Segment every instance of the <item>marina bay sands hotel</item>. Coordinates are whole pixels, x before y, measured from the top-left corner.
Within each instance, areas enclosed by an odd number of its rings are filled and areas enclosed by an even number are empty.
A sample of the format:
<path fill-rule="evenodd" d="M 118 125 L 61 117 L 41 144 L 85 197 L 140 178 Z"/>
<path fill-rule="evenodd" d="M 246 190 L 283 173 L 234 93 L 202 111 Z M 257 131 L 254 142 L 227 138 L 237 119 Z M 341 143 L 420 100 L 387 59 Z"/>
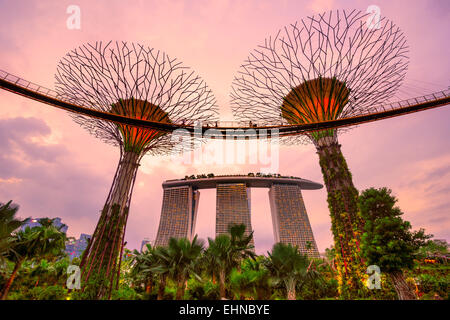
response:
<path fill-rule="evenodd" d="M 310 190 L 323 188 L 321 184 L 300 178 L 275 176 L 234 175 L 230 176 L 215 176 L 211 174 L 175 180 L 168 180 L 163 183 L 164 193 L 159 228 L 155 242 L 155 246 L 163 246 L 167 245 L 171 237 L 179 238 L 184 237 L 192 239 L 195 234 L 195 229 L 200 193 L 199 189 L 208 189 L 215 188 L 217 193 L 216 200 L 216 235 L 227 233 L 230 224 L 246 224 L 246 234 L 250 233 L 252 229 L 251 221 L 250 188 L 268 188 L 275 242 L 290 243 L 299 247 L 300 252 L 311 257 L 320 257 L 307 214 L 302 195 L 301 190 Z"/>

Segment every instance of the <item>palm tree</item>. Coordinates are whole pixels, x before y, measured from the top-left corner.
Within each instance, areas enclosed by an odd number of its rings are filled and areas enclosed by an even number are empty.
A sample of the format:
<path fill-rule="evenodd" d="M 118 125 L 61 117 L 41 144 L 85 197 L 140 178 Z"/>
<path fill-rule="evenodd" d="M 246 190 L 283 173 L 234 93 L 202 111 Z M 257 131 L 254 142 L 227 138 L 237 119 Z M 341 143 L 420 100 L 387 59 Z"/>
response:
<path fill-rule="evenodd" d="M 186 282 L 190 274 L 195 275 L 195 260 L 199 257 L 203 250 L 203 241 L 198 240 L 196 235 L 191 242 L 185 238 L 172 238 L 169 240 L 169 244 L 166 251 L 160 251 L 156 254 L 163 252 L 163 255 L 158 255 L 160 259 L 164 261 L 162 268 L 156 268 L 156 270 L 166 270 L 177 286 L 176 296 L 176 300 L 181 300 L 184 295 Z"/>
<path fill-rule="evenodd" d="M 60 230 L 64 227 L 64 225 L 57 227 L 52 224 L 54 219 L 44 218 L 38 220 L 40 226 L 34 227 L 32 228 L 28 227 L 15 233 L 12 245 L 13 252 L 12 252 L 6 257 L 15 263 L 13 271 L 5 286 L 1 295 L 1 299 L 5 300 L 13 281 L 23 262 L 27 259 L 33 259 L 38 260 L 46 258 L 51 258 L 62 256 L 64 255 L 65 243 L 67 238 L 65 233 Z"/>
<path fill-rule="evenodd" d="M 36 279 L 34 286 L 36 287 L 38 286 L 42 276 L 50 276 L 51 273 L 54 273 L 54 267 L 50 265 L 50 264 L 46 259 L 42 259 L 38 265 L 31 270 L 30 275 L 31 278 Z"/>
<path fill-rule="evenodd" d="M 238 266 L 241 258 L 238 250 L 234 250 L 232 243 L 231 238 L 228 234 L 218 235 L 215 239 L 208 238 L 209 247 L 204 254 L 208 257 L 207 260 L 210 264 L 210 269 L 216 269 L 219 277 L 219 293 L 221 299 L 225 298 L 225 285 L 226 279 L 229 275 L 232 269 Z"/>
<path fill-rule="evenodd" d="M 246 225 L 242 224 L 229 225 L 229 232 L 231 239 L 231 245 L 235 251 L 237 251 L 240 258 L 242 260 L 248 257 L 255 259 L 256 255 L 254 251 L 254 245 L 252 244 L 253 234 L 253 230 L 249 235 L 245 235 Z"/>
<path fill-rule="evenodd" d="M 156 273 L 151 270 L 158 265 L 158 260 L 155 254 L 155 249 L 150 244 L 146 244 L 147 250 L 140 252 L 136 250 L 133 251 L 133 256 L 132 267 L 130 275 L 134 280 L 135 283 L 143 283 L 145 288 L 146 293 L 150 293 L 154 282 L 154 278 Z"/>
<path fill-rule="evenodd" d="M 230 283 L 235 292 L 235 294 L 238 299 L 242 299 L 247 297 L 259 300 L 269 299 L 271 295 L 269 283 L 270 275 L 267 269 L 264 265 L 264 256 L 254 259 L 247 259 L 243 260 L 240 272 L 237 271 L 237 269 L 233 269 L 230 275 Z"/>
<path fill-rule="evenodd" d="M 257 300 L 269 299 L 271 295 L 271 291 L 269 285 L 270 275 L 269 270 L 265 267 L 265 263 L 266 259 L 264 256 L 260 256 L 253 259 L 247 259 L 244 261 L 243 268 L 244 272 L 246 271 L 250 272 L 254 275 L 253 278 L 253 285 L 256 297 Z"/>
<path fill-rule="evenodd" d="M 273 246 L 272 253 L 268 252 L 269 256 L 265 264 L 272 276 L 275 283 L 283 283 L 287 292 L 287 300 L 296 300 L 296 287 L 300 282 L 304 282 L 309 276 L 309 269 L 308 271 L 309 262 L 306 256 L 299 253 L 298 246 L 293 247 L 291 244 L 278 243 Z"/>
<path fill-rule="evenodd" d="M 255 260 L 254 246 L 251 244 L 253 236 L 253 231 L 249 235 L 245 235 L 246 226 L 243 224 L 238 224 L 236 225 L 229 225 L 228 229 L 229 234 L 218 235 L 215 239 L 208 238 L 209 246 L 202 258 L 203 267 L 212 277 L 213 282 L 215 282 L 215 277 L 217 273 L 219 277 L 219 290 L 221 298 L 225 298 L 226 289 L 225 288 L 225 283 L 233 268 L 240 269 L 240 262 L 249 257 Z"/>
<path fill-rule="evenodd" d="M 0 204 L 0 263 L 5 263 L 5 256 L 11 252 L 13 239 L 12 233 L 20 227 L 30 219 L 20 220 L 16 219 L 15 216 L 19 208 L 18 206 L 11 205 L 12 201 L 7 202 L 9 203 L 4 204 Z"/>
<path fill-rule="evenodd" d="M 248 297 L 253 296 L 254 292 L 254 283 L 256 275 L 252 270 L 247 270 L 239 272 L 234 268 L 230 274 L 230 278 L 229 285 L 233 294 L 235 299 L 242 300 Z"/>
<path fill-rule="evenodd" d="M 159 280 L 157 300 L 161 300 L 164 298 L 165 290 L 167 279 L 171 271 L 171 260 L 169 252 L 167 247 L 156 247 L 153 252 L 153 254 L 155 257 L 156 261 L 153 267 L 150 268 L 150 271 L 155 273 L 159 275 Z"/>

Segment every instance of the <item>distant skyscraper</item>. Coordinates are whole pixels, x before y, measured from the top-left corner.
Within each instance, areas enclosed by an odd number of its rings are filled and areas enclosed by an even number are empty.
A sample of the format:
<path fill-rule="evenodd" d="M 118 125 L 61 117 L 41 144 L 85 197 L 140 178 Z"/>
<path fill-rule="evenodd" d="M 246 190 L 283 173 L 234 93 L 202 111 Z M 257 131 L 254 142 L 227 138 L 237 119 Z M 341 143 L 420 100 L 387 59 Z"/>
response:
<path fill-rule="evenodd" d="M 91 235 L 86 234 L 82 233 L 79 239 L 71 240 L 67 241 L 66 244 L 65 251 L 71 260 L 76 257 L 80 258 L 83 252 L 86 248 L 91 237 Z M 28 222 L 21 226 L 22 232 L 27 227 L 33 228 L 40 226 L 39 218 L 31 218 Z M 62 223 L 61 218 L 58 217 L 53 219 L 53 225 L 58 228 L 63 227 L 59 230 L 67 234 L 68 226 Z"/>
<path fill-rule="evenodd" d="M 244 224 L 246 227 L 245 235 L 249 235 L 252 231 L 250 214 L 251 210 L 251 197 L 250 188 L 247 188 L 246 183 L 228 183 L 226 184 L 217 184 L 216 190 L 217 194 L 216 199 L 216 235 L 228 233 L 228 226 L 234 224 Z"/>
<path fill-rule="evenodd" d="M 196 190 L 193 190 L 192 186 L 181 186 L 179 187 L 168 188 L 164 189 L 163 202 L 159 227 L 155 243 L 155 246 L 164 246 L 168 244 L 171 237 L 177 238 L 181 238 L 185 237 L 192 240 L 196 219 L 200 192 Z"/>
<path fill-rule="evenodd" d="M 65 251 L 70 258 L 71 261 L 74 257 L 80 258 L 87 246 L 91 237 L 91 235 L 85 234 L 83 232 L 78 240 L 71 240 L 66 243 L 66 246 Z"/>
<path fill-rule="evenodd" d="M 279 184 L 273 184 L 269 191 L 269 195 L 271 210 L 275 242 L 289 243 L 293 245 L 298 245 L 300 252 L 314 258 L 319 258 L 319 253 L 317 247 L 306 211 L 306 210 L 299 185 Z"/>
<path fill-rule="evenodd" d="M 31 228 L 40 226 L 40 224 L 38 221 L 40 218 L 35 219 L 31 218 L 30 219 L 28 222 L 21 226 L 21 231 L 25 230 L 26 227 L 30 227 Z M 60 230 L 65 233 L 67 233 L 68 227 L 69 226 L 65 225 L 61 222 L 61 218 L 57 217 L 53 219 L 53 225 L 58 228 L 64 225 Z"/>
<path fill-rule="evenodd" d="M 153 246 L 154 242 L 152 241 L 148 238 L 144 238 L 141 243 L 140 251 L 143 252 L 145 249 L 146 251 L 146 244 L 149 244 Z"/>

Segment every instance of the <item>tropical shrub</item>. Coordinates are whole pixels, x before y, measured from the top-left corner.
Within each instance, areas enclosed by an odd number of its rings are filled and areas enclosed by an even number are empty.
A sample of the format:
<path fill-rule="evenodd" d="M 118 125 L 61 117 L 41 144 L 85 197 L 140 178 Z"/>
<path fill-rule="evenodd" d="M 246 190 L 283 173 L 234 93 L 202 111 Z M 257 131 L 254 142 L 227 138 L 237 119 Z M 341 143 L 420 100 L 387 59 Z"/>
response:
<path fill-rule="evenodd" d="M 112 295 L 112 299 L 115 300 L 136 300 L 141 298 L 134 289 L 127 286 L 122 286 L 117 290 L 113 290 Z"/>

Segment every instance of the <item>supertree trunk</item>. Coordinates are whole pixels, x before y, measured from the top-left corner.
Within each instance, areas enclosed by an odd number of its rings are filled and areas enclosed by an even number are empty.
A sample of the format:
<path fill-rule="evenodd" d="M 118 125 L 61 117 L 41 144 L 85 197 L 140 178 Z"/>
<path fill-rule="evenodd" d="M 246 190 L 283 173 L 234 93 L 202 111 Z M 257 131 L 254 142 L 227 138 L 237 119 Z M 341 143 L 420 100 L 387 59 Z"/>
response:
<path fill-rule="evenodd" d="M 190 123 L 216 120 L 217 108 L 214 96 L 203 80 L 179 61 L 158 50 L 135 43 L 119 42 L 111 42 L 104 43 L 100 42 L 87 43 L 69 52 L 59 63 L 56 78 L 57 95 L 60 100 L 84 106 L 92 110 L 125 116 L 131 119 L 146 120 L 165 124 Z M 195 146 L 189 143 L 176 143 L 171 136 L 171 132 L 133 126 L 129 124 L 106 121 L 80 114 L 73 114 L 74 120 L 96 137 L 107 143 L 120 147 L 121 153 L 120 161 L 108 196 L 92 238 L 83 256 L 81 265 L 83 288 L 82 293 L 78 292 L 74 295 L 84 299 L 102 299 L 109 298 L 113 288 L 118 288 L 121 259 L 123 253 L 125 229 L 133 186 L 140 159 L 145 154 L 168 154 Z"/>
<path fill-rule="evenodd" d="M 83 297 L 90 299 L 109 299 L 114 286 L 117 287 L 120 273 L 120 257 L 123 252 L 125 229 L 129 211 L 129 206 L 134 183 L 141 155 L 133 152 L 121 152 L 120 161 L 110 191 L 91 240 L 83 255 L 81 264 L 83 292 Z"/>
<path fill-rule="evenodd" d="M 339 289 L 342 298 L 353 298 L 359 295 L 364 291 L 363 274 L 365 265 L 360 253 L 360 240 L 362 233 L 363 221 L 358 210 L 358 192 L 353 183 L 351 174 L 344 157 L 341 151 L 341 147 L 338 142 L 336 136 L 328 136 L 315 141 L 317 152 L 319 156 L 321 169 L 328 194 L 328 202 L 330 213 L 336 253 L 336 264 L 338 273 Z"/>
<path fill-rule="evenodd" d="M 402 271 L 397 271 L 389 273 L 389 275 L 394 286 L 396 292 L 398 296 L 399 300 L 415 300 L 416 296 L 414 292 L 408 285 L 405 279 Z"/>
<path fill-rule="evenodd" d="M 377 28 L 369 28 L 366 22 L 371 14 L 355 11 L 336 10 L 308 17 L 284 27 L 252 51 L 241 67 L 233 82 L 231 98 L 233 113 L 239 121 L 258 121 L 265 125 L 275 125 L 280 122 L 292 125 L 310 124 L 353 117 L 385 109 L 381 106 L 394 96 L 406 75 L 408 64 L 406 37 L 394 23 L 384 17 L 380 19 Z M 337 134 L 344 129 L 328 129 L 306 134 L 316 145 L 328 194 L 328 200 L 337 255 L 336 260 L 340 278 L 341 298 L 349 297 L 361 288 L 365 292 L 362 273 L 363 265 L 358 248 L 361 235 L 361 223 L 357 208 L 358 192 L 353 185 L 351 176 L 337 141 Z M 304 142 L 304 137 L 287 135 L 280 140 L 288 144 Z"/>

